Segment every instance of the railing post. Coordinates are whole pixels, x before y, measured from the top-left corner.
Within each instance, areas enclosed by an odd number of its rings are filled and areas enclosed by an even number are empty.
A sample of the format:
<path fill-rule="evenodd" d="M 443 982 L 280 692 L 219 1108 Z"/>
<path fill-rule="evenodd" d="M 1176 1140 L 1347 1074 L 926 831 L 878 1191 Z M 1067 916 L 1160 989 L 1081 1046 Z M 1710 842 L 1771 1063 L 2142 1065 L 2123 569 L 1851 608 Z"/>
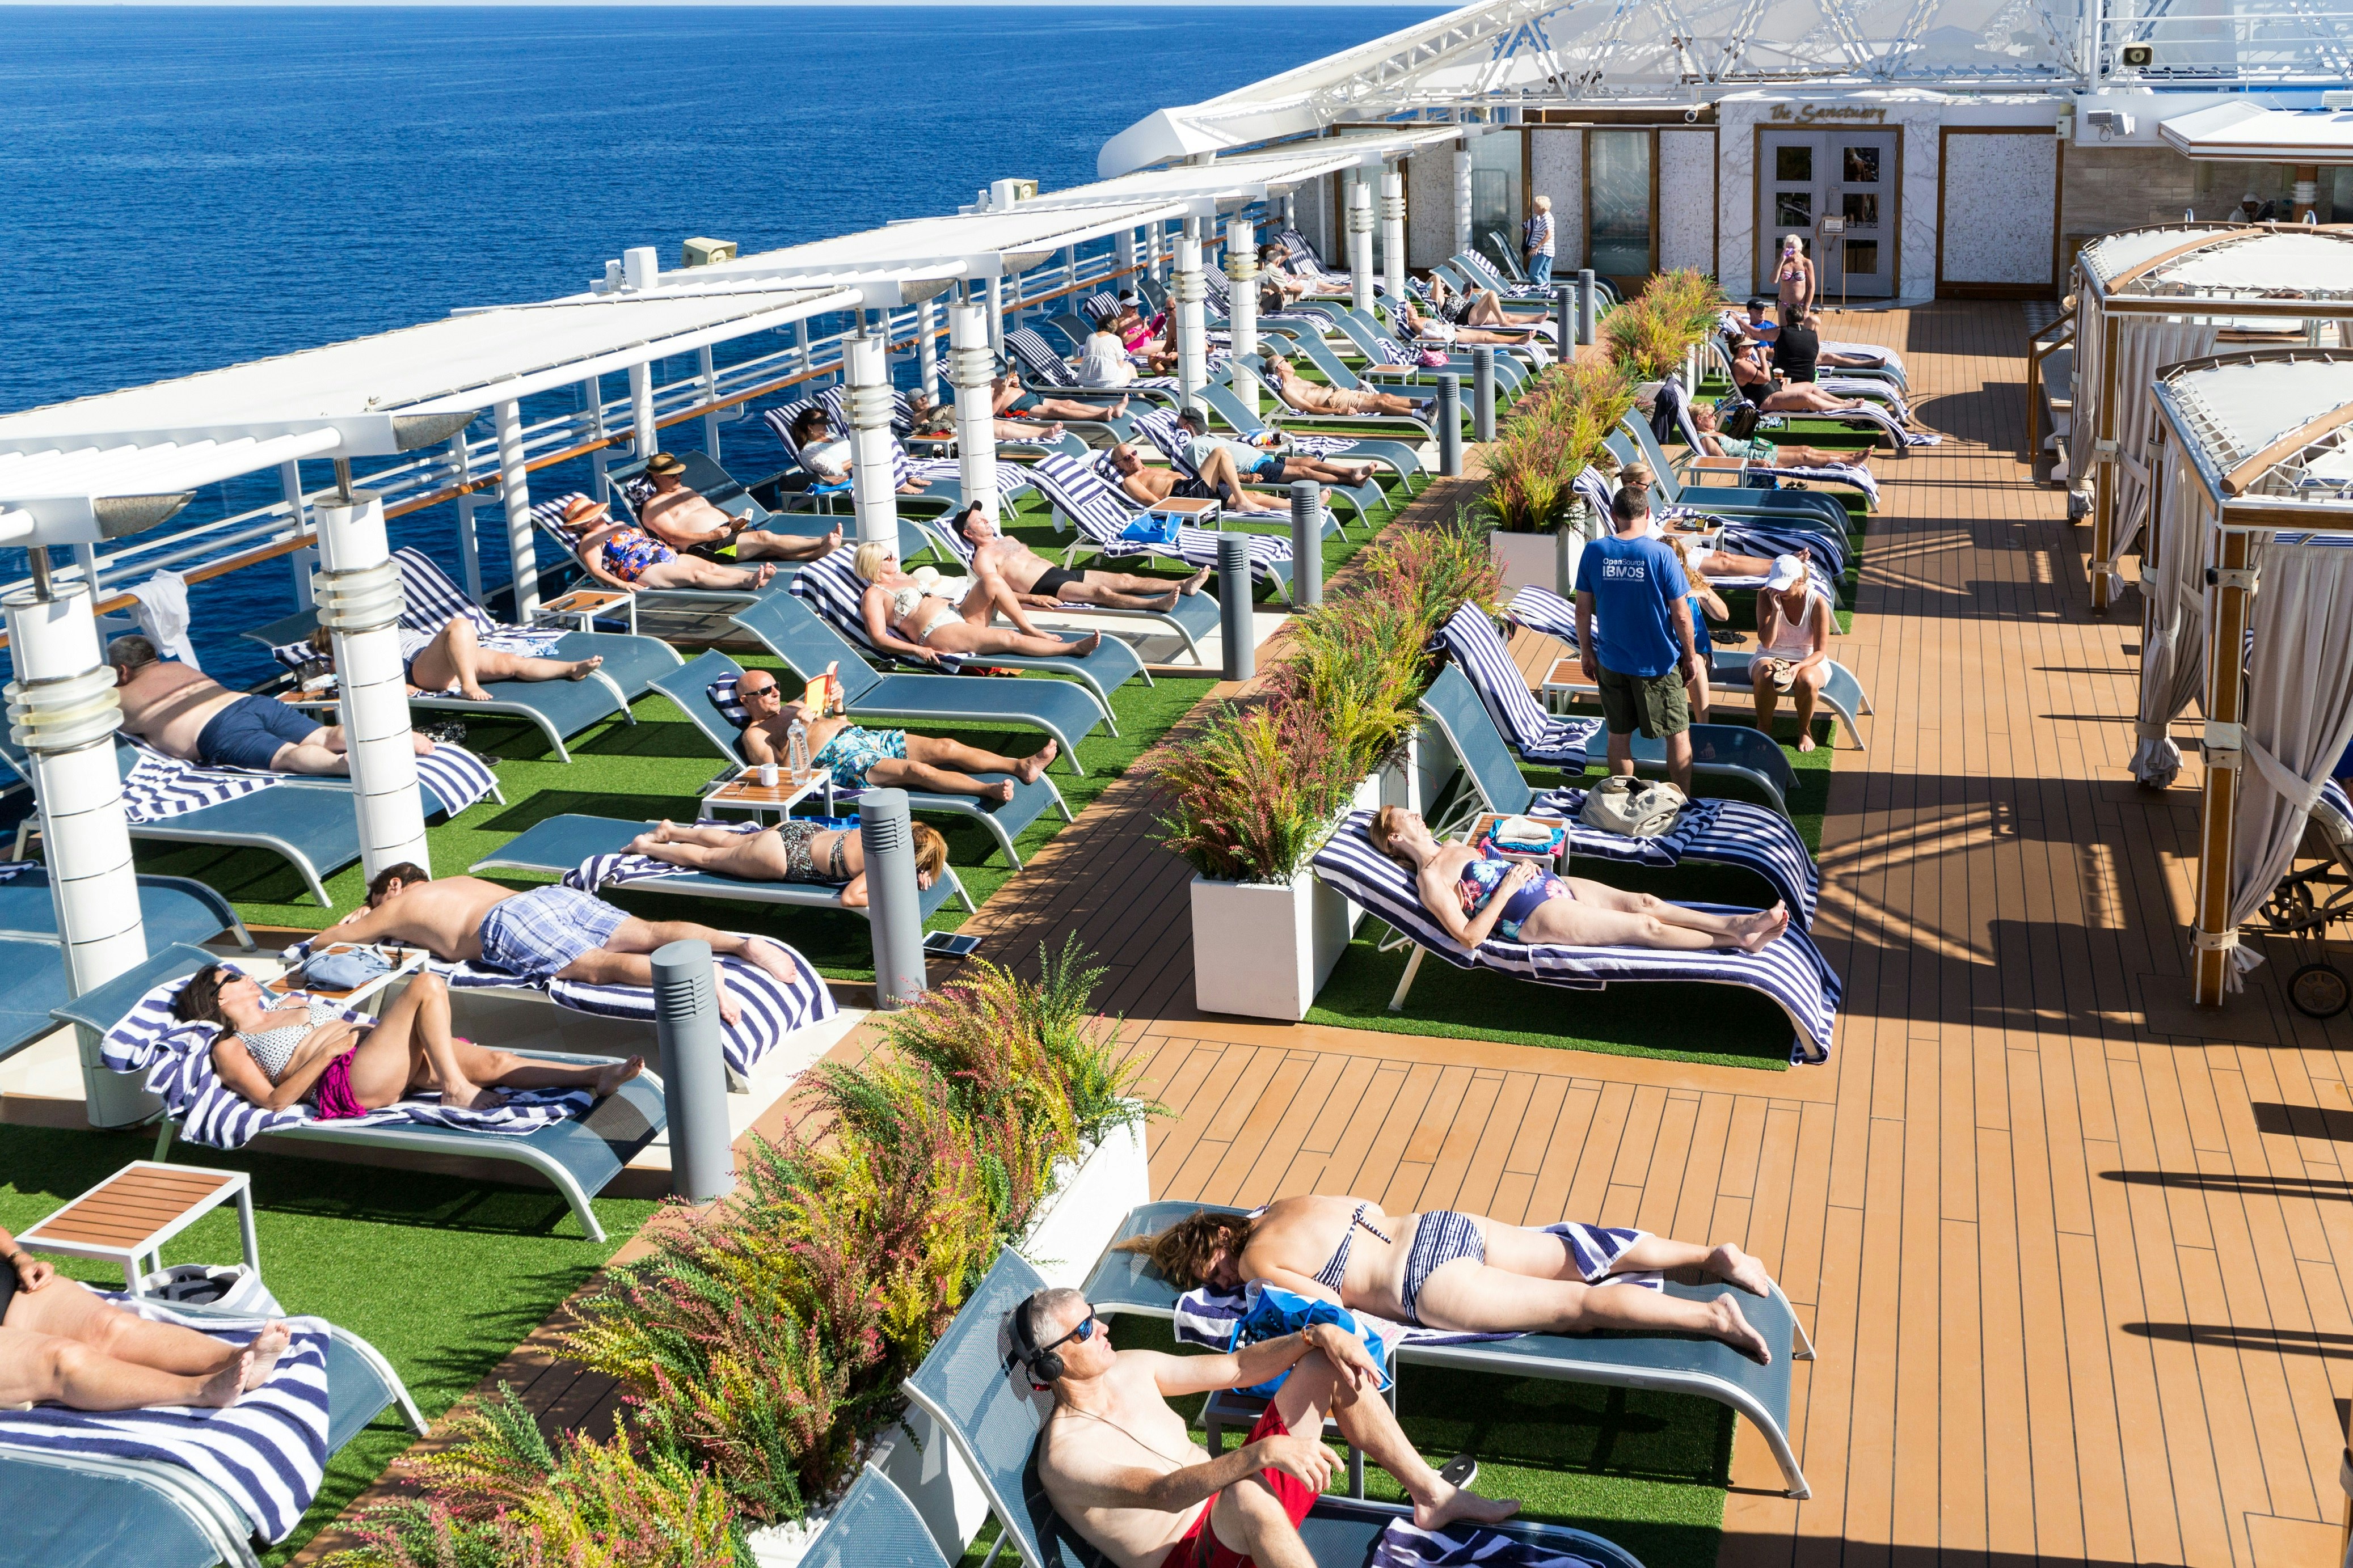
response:
<path fill-rule="evenodd" d="M 733 1188 L 733 1154 L 726 1105 L 726 1076 L 712 952 L 706 942 L 690 939 L 670 942 L 655 950 L 649 958 L 663 1083 L 673 1194 L 691 1203 L 705 1203 L 726 1196 Z"/>
<path fill-rule="evenodd" d="M 298 461 L 289 460 L 278 466 L 281 492 L 289 510 L 290 535 L 298 537 L 310 526 Z M 288 559 L 297 606 L 305 609 L 311 606 L 311 574 L 315 562 L 315 547 L 307 547 L 290 552 Z"/>
<path fill-rule="evenodd" d="M 1324 505 L 1320 484 L 1313 480 L 1299 480 L 1290 486 L 1293 575 L 1291 597 L 1293 608 L 1303 609 L 1319 605 L 1322 599 L 1322 542 Z"/>
<path fill-rule="evenodd" d="M 995 358 L 988 344 L 982 307 L 966 303 L 950 307 L 950 369 L 955 408 L 960 479 L 965 498 L 977 501 L 993 522 L 999 514 L 992 389 Z"/>
<path fill-rule="evenodd" d="M 1218 542 L 1221 627 L 1222 679 L 1229 682 L 1247 681 L 1254 677 L 1253 582 L 1247 533 L 1229 530 L 1219 534 Z"/>
<path fill-rule="evenodd" d="M 870 789 L 859 798 L 860 837 L 866 868 L 878 1007 L 890 1011 L 908 1005 L 928 988 L 920 900 L 908 796 L 902 789 Z"/>
<path fill-rule="evenodd" d="M 314 507 L 323 565 L 317 580 L 319 622 L 331 632 L 364 872 L 371 878 L 386 867 L 407 862 L 431 868 L 421 795 L 418 789 L 397 620 L 404 603 L 400 574 L 389 554 L 381 500 L 364 490 L 341 493 Z"/>
<path fill-rule="evenodd" d="M 705 345 L 699 350 L 699 367 L 706 411 L 702 422 L 706 453 L 715 464 L 722 461 L 720 419 L 715 405 L 718 397 L 718 385 L 712 346 Z"/>
<path fill-rule="evenodd" d="M 538 610 L 537 575 L 529 509 L 530 498 L 519 401 L 508 400 L 495 405 L 494 415 L 501 468 L 501 495 L 512 565 L 514 597 L 514 618 L 518 624 L 528 624 Z"/>
<path fill-rule="evenodd" d="M 1436 414 L 1440 474 L 1447 477 L 1460 476 L 1461 469 L 1461 429 L 1460 413 L 1460 377 L 1451 374 L 1440 375 L 1437 380 L 1438 393 Z"/>
<path fill-rule="evenodd" d="M 470 488 L 463 488 L 456 500 L 463 585 L 470 599 L 479 605 L 482 598 L 480 543 L 475 524 L 479 501 Z M 453 483 L 461 487 L 470 487 L 470 458 L 466 430 L 461 429 L 451 439 L 449 458 Z"/>

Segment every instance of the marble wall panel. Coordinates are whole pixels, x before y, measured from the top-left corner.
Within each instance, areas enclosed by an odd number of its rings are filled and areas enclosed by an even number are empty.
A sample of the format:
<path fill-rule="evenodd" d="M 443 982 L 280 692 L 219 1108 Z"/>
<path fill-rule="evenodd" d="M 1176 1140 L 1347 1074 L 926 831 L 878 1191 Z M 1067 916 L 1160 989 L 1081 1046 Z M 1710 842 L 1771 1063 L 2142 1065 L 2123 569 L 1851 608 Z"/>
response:
<path fill-rule="evenodd" d="M 1662 130 L 1658 136 L 1659 268 L 1662 270 L 1688 268 L 1711 274 L 1716 271 L 1715 230 L 1716 136 L 1713 132 Z"/>
<path fill-rule="evenodd" d="M 2058 149 L 2051 134 L 1965 132 L 1944 135 L 1944 230 L 1941 239 L 1941 283 L 2040 284 L 2052 282 L 2053 226 L 2057 211 Z"/>
<path fill-rule="evenodd" d="M 1580 130 L 1538 130 L 1529 131 L 1532 182 L 1531 197 L 1539 193 L 1552 197 L 1556 229 L 1556 273 L 1572 273 L 1584 265 L 1587 254 L 1584 132 Z"/>

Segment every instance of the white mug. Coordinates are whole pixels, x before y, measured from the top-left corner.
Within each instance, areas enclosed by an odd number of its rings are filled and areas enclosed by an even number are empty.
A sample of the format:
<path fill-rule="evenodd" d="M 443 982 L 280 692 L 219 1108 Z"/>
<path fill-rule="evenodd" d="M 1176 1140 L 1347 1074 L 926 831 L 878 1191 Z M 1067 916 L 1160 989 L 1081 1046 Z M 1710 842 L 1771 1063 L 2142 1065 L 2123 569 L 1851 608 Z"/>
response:
<path fill-rule="evenodd" d="M 778 784 L 778 766 L 773 763 L 765 763 L 758 765 L 757 775 L 759 784 L 765 788 L 773 788 Z"/>

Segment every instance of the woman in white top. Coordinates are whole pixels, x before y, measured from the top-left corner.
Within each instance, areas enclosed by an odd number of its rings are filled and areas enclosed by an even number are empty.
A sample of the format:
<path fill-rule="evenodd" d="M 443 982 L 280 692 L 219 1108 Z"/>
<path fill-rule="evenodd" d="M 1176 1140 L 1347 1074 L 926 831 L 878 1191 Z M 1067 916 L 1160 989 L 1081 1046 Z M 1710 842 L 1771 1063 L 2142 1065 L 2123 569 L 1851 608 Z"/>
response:
<path fill-rule="evenodd" d="M 873 540 L 858 545 L 852 563 L 857 575 L 869 584 L 860 602 L 866 634 L 879 647 L 924 663 L 936 663 L 940 654 L 1010 654 L 1032 657 L 1085 657 L 1101 642 L 1098 632 L 1071 641 L 1041 631 L 1028 619 L 1016 596 L 997 578 L 974 578 L 956 604 L 928 591 L 931 585 L 901 570 L 894 549 Z M 1006 630 L 991 625 L 993 615 L 1001 609 L 1018 630 Z"/>
<path fill-rule="evenodd" d="M 1077 371 L 1079 383 L 1084 386 L 1112 388 L 1125 386 L 1134 381 L 1136 372 L 1119 338 L 1106 327 L 1100 327 L 1087 339 Z"/>
<path fill-rule="evenodd" d="M 1803 752 L 1816 749 L 1811 729 L 1818 696 L 1828 679 L 1831 661 L 1827 647 L 1833 616 L 1829 600 L 1814 588 L 1809 565 L 1798 557 L 1787 554 L 1775 557 L 1770 575 L 1757 602 L 1759 651 L 1751 667 L 1757 728 L 1770 734 L 1779 695 L 1791 695 L 1800 728 L 1796 748 Z"/>

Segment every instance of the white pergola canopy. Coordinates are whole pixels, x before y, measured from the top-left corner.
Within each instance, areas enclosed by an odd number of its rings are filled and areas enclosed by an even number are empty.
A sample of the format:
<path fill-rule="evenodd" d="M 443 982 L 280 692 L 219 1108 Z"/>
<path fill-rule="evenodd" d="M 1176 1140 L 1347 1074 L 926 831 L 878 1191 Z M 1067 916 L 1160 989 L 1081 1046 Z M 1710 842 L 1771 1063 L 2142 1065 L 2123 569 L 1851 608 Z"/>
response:
<path fill-rule="evenodd" d="M 2353 300 L 2353 226 L 2208 225 L 2160 226 L 2113 234 L 2086 244 L 2080 255 L 2085 279 L 2096 297 L 2108 302 L 2136 297 L 2172 300 L 2189 297 L 2263 303 L 2266 313 L 2295 314 L 2287 304 Z"/>
<path fill-rule="evenodd" d="M 447 439 L 482 408 L 859 302 L 856 291 L 774 287 L 762 292 L 706 299 L 604 299 L 491 310 L 0 417 L 0 543 L 91 543 L 159 524 L 205 484 L 307 457 L 349 458 L 396 454 Z"/>
<path fill-rule="evenodd" d="M 2157 396 L 2178 442 L 2217 504 L 2244 497 L 2292 499 L 2300 503 L 2353 508 L 2347 486 L 2353 474 L 2353 353 L 2319 352 L 2226 356 L 2179 366 L 2158 381 Z"/>
<path fill-rule="evenodd" d="M 2257 102 L 2237 102 L 2216 105 L 2159 121 L 2158 132 L 2165 142 L 2193 160 L 2307 164 L 2353 164 L 2353 110 L 2325 109 L 2282 109 Z"/>

